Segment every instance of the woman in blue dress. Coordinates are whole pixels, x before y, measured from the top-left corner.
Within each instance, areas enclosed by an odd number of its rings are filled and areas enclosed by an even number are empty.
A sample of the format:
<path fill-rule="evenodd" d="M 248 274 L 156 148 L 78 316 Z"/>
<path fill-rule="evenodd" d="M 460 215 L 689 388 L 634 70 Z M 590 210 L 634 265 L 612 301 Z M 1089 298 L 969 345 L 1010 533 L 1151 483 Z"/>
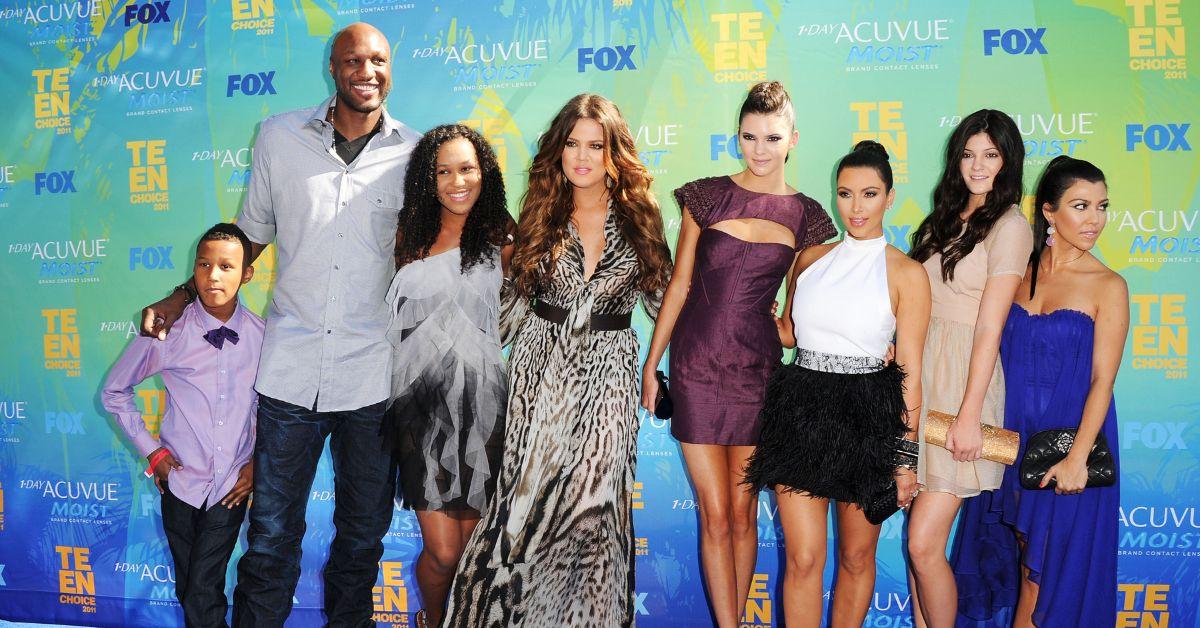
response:
<path fill-rule="evenodd" d="M 1049 469 L 1037 490 L 1025 490 L 1019 483 L 1019 464 L 1007 467 L 1002 486 L 989 501 L 971 500 L 985 512 L 964 512 L 964 519 L 979 522 L 962 530 L 967 538 L 958 545 L 954 562 L 960 595 L 959 613 L 971 619 L 996 621 L 1014 603 L 1013 626 L 1063 627 L 1113 625 L 1116 613 L 1119 485 L 1086 488 L 1088 452 L 1101 433 L 1116 460 L 1119 448 L 1113 389 L 1129 325 L 1128 293 L 1125 281 L 1090 253 L 1104 227 L 1109 202 L 1104 174 L 1089 162 L 1060 155 L 1048 165 L 1037 188 L 1034 221 L 1035 244 L 1030 267 L 1014 301 L 1002 335 L 1001 356 L 1006 382 L 1005 427 L 1020 432 L 1023 450 L 1030 437 L 1044 429 L 1075 428 L 1078 433 L 1066 458 Z M 996 559 L 1013 547 L 1011 563 Z"/>

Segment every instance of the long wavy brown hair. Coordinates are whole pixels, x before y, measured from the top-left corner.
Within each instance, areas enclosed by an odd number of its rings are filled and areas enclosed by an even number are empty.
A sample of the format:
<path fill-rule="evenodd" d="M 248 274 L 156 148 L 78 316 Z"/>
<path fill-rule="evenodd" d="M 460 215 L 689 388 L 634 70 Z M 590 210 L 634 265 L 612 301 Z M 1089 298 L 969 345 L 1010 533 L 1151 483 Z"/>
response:
<path fill-rule="evenodd" d="M 533 297 L 551 276 L 563 242 L 569 237 L 568 229 L 573 211 L 573 188 L 562 169 L 562 154 L 568 138 L 578 120 L 584 118 L 595 120 L 603 128 L 605 169 L 612 182 L 609 192 L 620 232 L 635 251 L 640 265 L 638 288 L 646 292 L 655 292 L 667 284 L 671 270 L 670 252 L 665 239 L 663 221 L 658 204 L 650 190 L 652 177 L 637 156 L 634 140 L 622 115 L 611 101 L 596 94 L 580 94 L 567 102 L 554 118 L 548 130 L 539 137 L 538 149 L 529 171 L 527 190 L 522 200 L 517 229 L 516 245 L 511 265 L 515 289 L 523 296 Z"/>

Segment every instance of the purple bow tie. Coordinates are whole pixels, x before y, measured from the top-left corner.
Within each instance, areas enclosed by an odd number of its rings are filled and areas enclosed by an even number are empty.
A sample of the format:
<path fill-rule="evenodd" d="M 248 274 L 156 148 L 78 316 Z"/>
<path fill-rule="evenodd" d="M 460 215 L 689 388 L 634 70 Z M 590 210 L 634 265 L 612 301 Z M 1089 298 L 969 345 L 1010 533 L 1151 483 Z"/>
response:
<path fill-rule="evenodd" d="M 218 350 L 222 349 L 225 339 L 236 345 L 240 339 L 235 331 L 224 326 L 220 327 L 209 331 L 204 334 L 203 338 Z"/>

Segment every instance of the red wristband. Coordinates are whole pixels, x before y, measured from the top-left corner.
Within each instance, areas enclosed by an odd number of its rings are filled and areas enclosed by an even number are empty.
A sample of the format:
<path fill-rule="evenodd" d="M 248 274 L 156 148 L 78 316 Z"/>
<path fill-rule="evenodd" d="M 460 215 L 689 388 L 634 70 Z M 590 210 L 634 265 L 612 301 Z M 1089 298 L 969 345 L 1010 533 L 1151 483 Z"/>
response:
<path fill-rule="evenodd" d="M 154 473 L 154 469 L 160 461 L 171 453 L 165 447 L 161 447 L 150 456 L 149 465 L 145 473 L 146 477 L 153 477 Z"/>

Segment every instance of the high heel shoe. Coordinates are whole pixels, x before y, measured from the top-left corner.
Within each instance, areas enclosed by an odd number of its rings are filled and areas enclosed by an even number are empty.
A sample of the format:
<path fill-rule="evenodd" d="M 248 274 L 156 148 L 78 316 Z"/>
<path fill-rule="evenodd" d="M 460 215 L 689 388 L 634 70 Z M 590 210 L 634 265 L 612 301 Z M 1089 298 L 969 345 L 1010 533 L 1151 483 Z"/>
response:
<path fill-rule="evenodd" d="M 426 609 L 420 609 L 415 615 L 415 621 L 417 628 L 428 628 L 428 615 Z"/>

